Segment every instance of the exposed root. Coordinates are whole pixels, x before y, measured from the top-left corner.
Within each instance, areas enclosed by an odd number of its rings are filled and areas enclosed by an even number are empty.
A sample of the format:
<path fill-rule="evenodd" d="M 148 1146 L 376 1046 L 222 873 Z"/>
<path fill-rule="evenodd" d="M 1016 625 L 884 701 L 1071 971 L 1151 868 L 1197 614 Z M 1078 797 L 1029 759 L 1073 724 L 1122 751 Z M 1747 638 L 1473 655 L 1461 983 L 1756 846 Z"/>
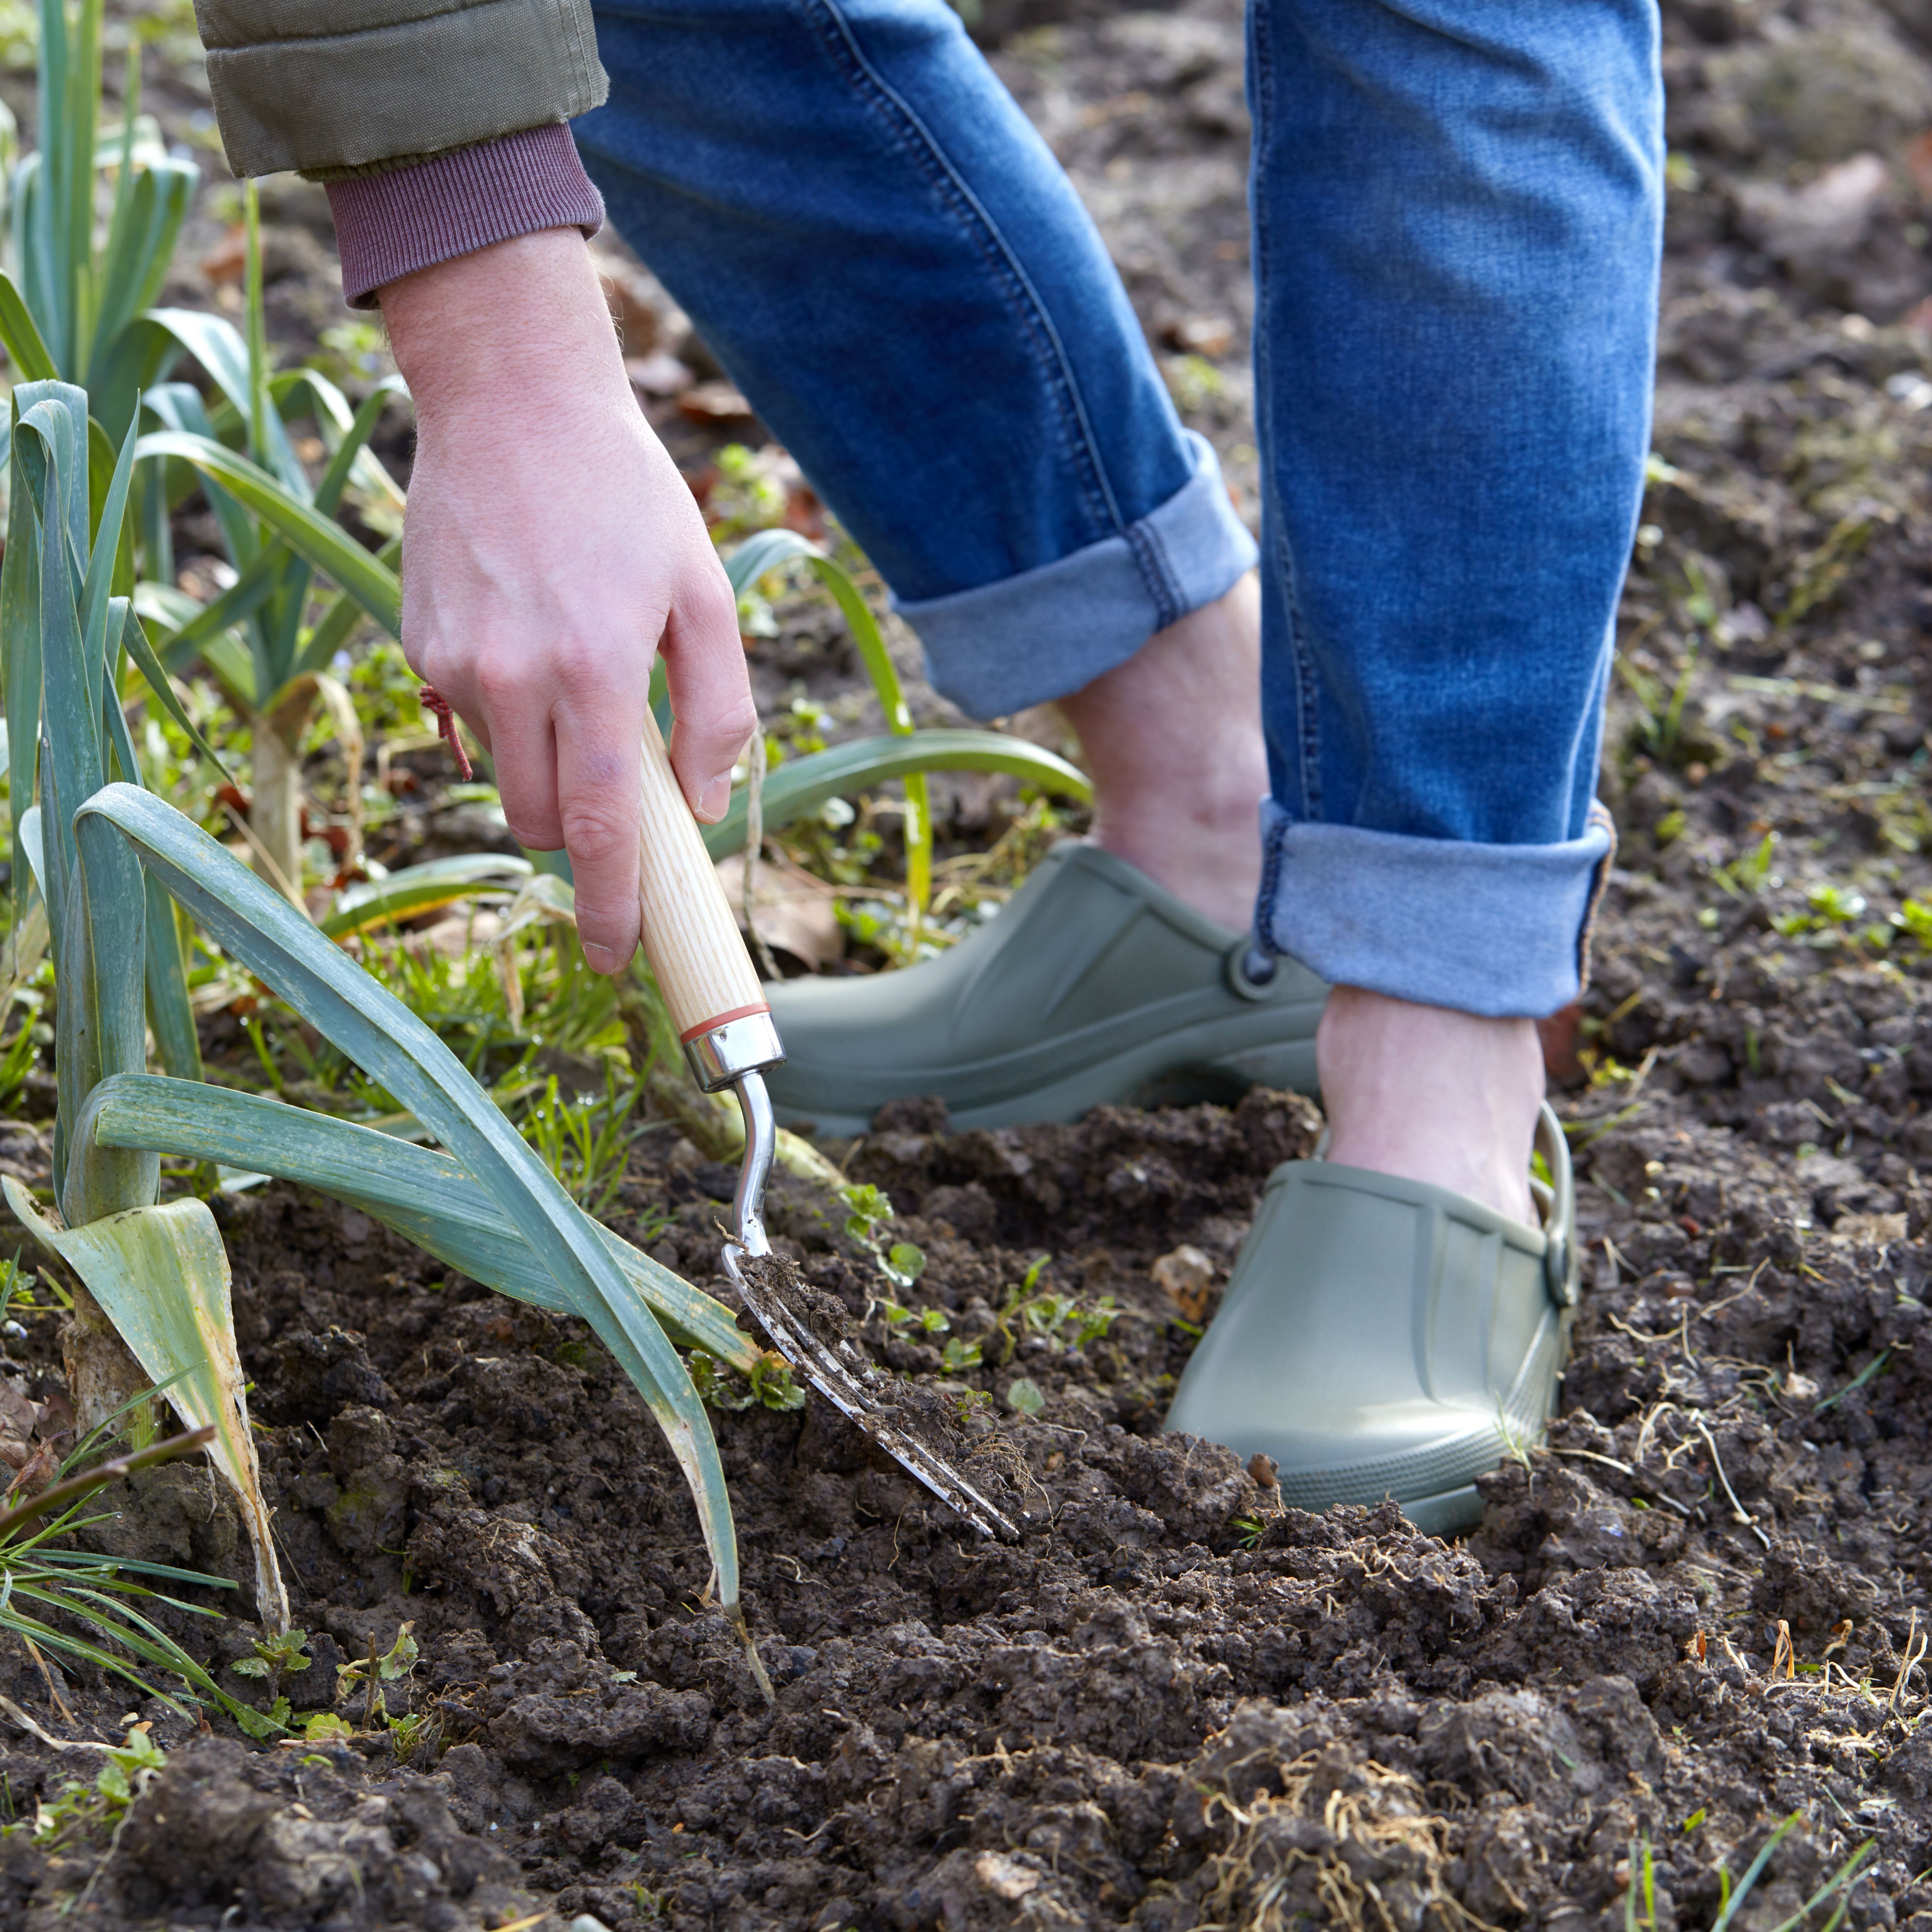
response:
<path fill-rule="evenodd" d="M 1465 1908 L 1445 1887 L 1449 1821 L 1435 1814 L 1423 1787 L 1412 1778 L 1370 1760 L 1356 1765 L 1333 1749 L 1307 1754 L 1271 1773 L 1281 1795 L 1258 1788 L 1244 1804 L 1226 1793 L 1208 1799 L 1208 1822 L 1224 1816 L 1234 1828 L 1229 1844 L 1210 1861 L 1205 1875 L 1213 1880 L 1200 1932 L 1285 1932 L 1312 1921 L 1343 1928 L 1346 1932 L 1407 1932 L 1432 1923 L 1438 1932 L 1496 1932 L 1496 1928 Z"/>

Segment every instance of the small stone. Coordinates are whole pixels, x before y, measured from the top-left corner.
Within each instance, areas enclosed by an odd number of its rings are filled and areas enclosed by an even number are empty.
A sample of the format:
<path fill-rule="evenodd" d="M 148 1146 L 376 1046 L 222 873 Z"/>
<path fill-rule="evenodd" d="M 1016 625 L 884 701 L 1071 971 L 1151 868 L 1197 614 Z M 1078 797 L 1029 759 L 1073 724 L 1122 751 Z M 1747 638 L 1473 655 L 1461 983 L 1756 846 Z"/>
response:
<path fill-rule="evenodd" d="M 1038 1888 L 1042 1882 L 1041 1875 L 1004 1853 L 989 1850 L 980 1855 L 974 1862 L 974 1873 L 982 1884 L 997 1897 L 1006 1902 L 1016 1902 Z"/>
<path fill-rule="evenodd" d="M 1184 1244 L 1156 1261 L 1150 1269 L 1154 1280 L 1168 1296 L 1184 1320 L 1198 1326 L 1204 1318 L 1214 1281 L 1215 1266 L 1209 1257 L 1198 1247 Z"/>

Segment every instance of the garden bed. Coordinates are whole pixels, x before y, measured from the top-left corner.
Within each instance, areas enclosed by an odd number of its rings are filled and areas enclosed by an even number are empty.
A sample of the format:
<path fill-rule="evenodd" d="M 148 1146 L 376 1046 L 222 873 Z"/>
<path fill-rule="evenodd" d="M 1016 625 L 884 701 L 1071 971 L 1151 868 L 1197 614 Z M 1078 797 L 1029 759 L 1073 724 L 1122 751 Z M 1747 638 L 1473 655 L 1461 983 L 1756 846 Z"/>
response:
<path fill-rule="evenodd" d="M 826 1932 L 1094 1927 L 1712 1927 L 1932 1925 L 1932 1380 L 1922 1356 L 1932 1066 L 1932 817 L 1925 802 L 1932 358 L 1922 134 L 1932 125 L 1932 59 L 1907 8 L 1683 0 L 1670 10 L 1672 186 L 1654 484 L 1629 593 L 1604 783 L 1624 836 L 1580 1024 L 1552 1030 L 1580 1173 L 1586 1294 L 1551 1442 L 1486 1477 L 1483 1526 L 1455 1545 L 1415 1534 L 1393 1508 L 1300 1514 L 1228 1452 L 1158 1432 L 1167 1396 L 1273 1166 L 1311 1145 L 1318 1117 L 1288 1096 L 957 1136 L 928 1103 L 892 1108 L 851 1157 L 928 1258 L 915 1288 L 892 1292 L 820 1202 L 782 1190 L 772 1224 L 892 1367 L 932 1379 L 1007 1474 L 1028 1525 L 1017 1546 L 982 1544 L 822 1408 L 718 1408 L 754 1628 L 776 1692 L 768 1706 L 706 1592 L 707 1564 L 687 1492 L 643 1405 L 582 1328 L 478 1291 L 355 1213 L 279 1186 L 224 1202 L 242 1345 L 307 1670 L 284 1685 L 298 1714 L 332 1707 L 338 1666 L 413 1633 L 414 1667 L 340 1707 L 351 1736 L 266 1748 L 0 1644 L 0 1792 L 22 1820 L 98 1762 L 37 1737 L 112 1738 L 142 1718 L 169 1765 L 128 1812 L 0 1835 L 0 1924 L 466 1926 L 590 1912 L 608 1926 Z M 1096 206 L 1177 390 L 1251 502 L 1236 10 L 1213 4 L 1028 28 L 998 58 Z M 664 1128 L 638 1142 L 612 1223 L 713 1289 L 729 1174 Z M 119 1492 L 110 1547 L 243 1576 L 246 1548 L 205 1471 L 171 1467 Z M 767 706 L 860 688 L 821 620 L 791 614 L 754 654 Z M 291 244 L 277 326 L 298 347 L 328 263 Z M 8 1372 L 44 1387 L 58 1353 L 46 1314 L 9 1329 Z M 1015 808 L 959 790 L 947 850 L 982 849 Z M 246 1658 L 254 1628 L 236 1615 L 177 1630 L 214 1661 Z M 44 1124 L 0 1136 L 0 1169 L 45 1181 Z M 447 823 L 428 763 L 406 836 L 428 850 Z"/>

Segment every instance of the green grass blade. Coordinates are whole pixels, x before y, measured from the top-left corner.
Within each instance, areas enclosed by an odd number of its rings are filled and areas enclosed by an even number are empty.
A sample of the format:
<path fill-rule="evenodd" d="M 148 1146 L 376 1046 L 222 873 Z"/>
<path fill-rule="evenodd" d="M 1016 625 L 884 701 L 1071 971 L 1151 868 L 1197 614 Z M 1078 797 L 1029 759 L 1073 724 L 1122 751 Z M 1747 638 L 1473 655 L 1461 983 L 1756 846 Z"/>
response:
<path fill-rule="evenodd" d="M 11 278 L 0 272 L 0 344 L 4 346 L 20 380 L 38 382 L 56 379 L 58 372 L 23 298 Z"/>
<path fill-rule="evenodd" d="M 853 740 L 784 763 L 770 774 L 764 790 L 764 828 L 770 832 L 817 809 L 830 798 L 861 792 L 908 774 L 938 770 L 973 770 L 1007 772 L 1040 789 L 1084 803 L 1091 802 L 1091 784 L 1078 770 L 1059 756 L 1022 740 L 990 731 L 935 728 L 904 736 L 892 735 Z M 746 800 L 741 790 L 723 820 L 702 829 L 708 853 L 716 860 L 742 847 L 746 834 Z"/>
<path fill-rule="evenodd" d="M 1779 1846 L 1800 1822 L 1803 1812 L 1796 1810 L 1784 1819 L 1766 1839 L 1714 1922 L 1711 1932 L 1725 1932 Z"/>
<path fill-rule="evenodd" d="M 178 457 L 226 490 L 286 540 L 292 548 L 330 579 L 394 636 L 399 636 L 400 589 L 398 578 L 334 523 L 290 494 L 262 470 L 210 438 L 169 430 L 149 433 L 137 445 L 136 455 Z"/>
<path fill-rule="evenodd" d="M 665 1333 L 637 1298 L 574 1203 L 437 1036 L 214 840 L 149 793 L 118 784 L 90 799 L 82 809 L 82 823 L 115 829 L 227 954 L 254 973 L 397 1099 L 450 1151 L 524 1238 L 553 1279 L 632 1377 L 664 1432 L 692 1490 L 726 1606 L 735 1606 L 739 1588 L 735 1537 L 724 1478 L 706 1413 Z"/>
<path fill-rule="evenodd" d="M 361 1125 L 293 1107 L 272 1096 L 130 1073 L 105 1080 L 91 1096 L 76 1132 L 109 1147 L 151 1148 L 160 1154 L 268 1172 L 347 1201 L 386 1222 L 451 1266 L 514 1299 L 564 1312 L 572 1306 L 516 1229 L 455 1160 Z M 635 1292 L 684 1342 L 748 1370 L 760 1352 L 723 1306 L 592 1220 L 588 1225 Z"/>

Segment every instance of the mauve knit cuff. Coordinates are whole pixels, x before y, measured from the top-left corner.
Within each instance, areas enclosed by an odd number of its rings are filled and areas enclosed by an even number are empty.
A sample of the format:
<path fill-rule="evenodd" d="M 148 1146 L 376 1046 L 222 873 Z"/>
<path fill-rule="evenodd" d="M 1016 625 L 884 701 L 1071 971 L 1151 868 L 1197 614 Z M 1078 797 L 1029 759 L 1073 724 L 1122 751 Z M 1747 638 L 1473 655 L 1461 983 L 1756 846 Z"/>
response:
<path fill-rule="evenodd" d="M 602 200 L 582 168 L 568 124 L 554 122 L 380 173 L 330 180 L 326 184 L 337 231 L 345 298 L 352 308 L 374 308 L 376 290 L 404 274 L 522 234 L 552 227 L 574 226 L 593 235 L 603 223 Z"/>

